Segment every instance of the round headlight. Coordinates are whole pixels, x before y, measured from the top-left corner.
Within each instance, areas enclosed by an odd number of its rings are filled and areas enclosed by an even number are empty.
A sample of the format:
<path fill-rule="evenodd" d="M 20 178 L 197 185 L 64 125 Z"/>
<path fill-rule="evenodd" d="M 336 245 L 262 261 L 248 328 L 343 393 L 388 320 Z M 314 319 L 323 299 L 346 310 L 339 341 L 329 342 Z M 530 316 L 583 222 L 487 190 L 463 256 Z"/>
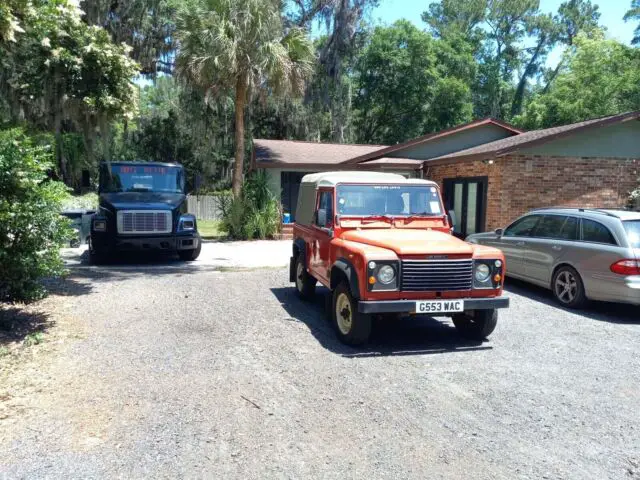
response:
<path fill-rule="evenodd" d="M 502 267 L 502 261 L 500 260 L 496 260 L 495 263 L 495 267 L 498 268 Z"/>
<path fill-rule="evenodd" d="M 383 284 L 390 284 L 395 278 L 395 271 L 392 266 L 388 265 L 383 265 L 379 270 L 377 276 L 378 280 Z"/>
<path fill-rule="evenodd" d="M 368 265 L 369 269 L 374 270 L 376 266 L 376 263 L 374 261 L 370 261 Z"/>
<path fill-rule="evenodd" d="M 475 277 L 477 281 L 481 282 L 485 282 L 489 277 L 491 272 L 489 266 L 485 264 L 479 264 L 476 266 L 475 273 Z"/>

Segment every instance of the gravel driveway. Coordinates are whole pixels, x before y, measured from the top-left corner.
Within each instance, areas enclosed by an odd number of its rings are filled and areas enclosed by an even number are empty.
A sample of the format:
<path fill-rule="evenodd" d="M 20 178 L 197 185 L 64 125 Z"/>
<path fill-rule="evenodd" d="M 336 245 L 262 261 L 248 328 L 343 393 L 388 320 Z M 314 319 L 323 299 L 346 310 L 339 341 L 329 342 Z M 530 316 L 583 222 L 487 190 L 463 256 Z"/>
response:
<path fill-rule="evenodd" d="M 490 342 L 479 344 L 461 340 L 449 323 L 422 317 L 395 325 L 377 324 L 372 346 L 356 350 L 337 343 L 324 316 L 322 295 L 312 305 L 299 302 L 288 282 L 286 270 L 220 271 L 209 266 L 187 267 L 172 264 L 78 268 L 66 285 L 70 311 L 86 324 L 86 334 L 42 366 L 37 375 L 48 380 L 23 399 L 25 415 L 0 422 L 0 477 L 5 478 L 194 477 L 219 478 L 447 478 L 511 479 L 516 478 L 604 479 L 640 478 L 640 355 L 640 323 L 637 309 L 601 304 L 580 314 L 556 308 L 546 292 L 518 283 L 509 283 L 512 308 L 503 314 Z"/>

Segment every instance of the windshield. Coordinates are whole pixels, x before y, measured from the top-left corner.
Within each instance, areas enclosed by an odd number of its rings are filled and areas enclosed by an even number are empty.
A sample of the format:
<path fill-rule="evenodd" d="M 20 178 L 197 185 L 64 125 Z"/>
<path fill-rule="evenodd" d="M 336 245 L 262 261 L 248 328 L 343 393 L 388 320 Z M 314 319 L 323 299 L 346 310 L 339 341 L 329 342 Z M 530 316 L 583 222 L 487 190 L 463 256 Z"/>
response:
<path fill-rule="evenodd" d="M 183 189 L 182 169 L 180 167 L 158 166 L 151 165 L 147 166 L 143 165 L 112 165 L 103 167 L 100 183 L 100 188 L 101 192 L 109 193 L 122 192 L 155 192 L 182 193 Z"/>
<path fill-rule="evenodd" d="M 640 248 L 640 220 L 636 220 L 632 221 L 624 221 L 623 224 L 625 228 L 629 242 L 632 248 Z"/>
<path fill-rule="evenodd" d="M 437 216 L 444 215 L 437 187 L 425 185 L 338 185 L 337 190 L 337 211 L 338 215 L 357 216 L 372 216 L 379 215 L 402 216 Z"/>

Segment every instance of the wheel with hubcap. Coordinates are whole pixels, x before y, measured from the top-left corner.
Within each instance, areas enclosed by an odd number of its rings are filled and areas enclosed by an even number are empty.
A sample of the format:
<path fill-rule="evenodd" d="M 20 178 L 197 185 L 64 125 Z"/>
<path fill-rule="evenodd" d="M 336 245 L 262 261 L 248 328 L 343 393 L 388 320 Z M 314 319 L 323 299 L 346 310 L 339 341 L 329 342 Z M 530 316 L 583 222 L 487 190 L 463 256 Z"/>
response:
<path fill-rule="evenodd" d="M 564 306 L 570 308 L 582 308 L 586 302 L 586 297 L 583 283 L 579 274 L 574 268 L 567 266 L 563 266 L 555 272 L 552 282 L 552 290 L 557 301 Z"/>
<path fill-rule="evenodd" d="M 354 346 L 363 344 L 367 342 L 371 333 L 372 321 L 371 316 L 358 312 L 357 303 L 353 297 L 347 283 L 340 283 L 337 288 L 333 291 L 332 312 L 332 321 L 338 337 L 340 341 L 346 344 Z"/>
<path fill-rule="evenodd" d="M 314 297 L 317 280 L 307 272 L 304 258 L 302 255 L 298 255 L 296 259 L 295 274 L 295 283 L 298 294 L 303 300 L 309 300 Z"/>
<path fill-rule="evenodd" d="M 498 317 L 497 310 L 493 309 L 486 310 L 475 310 L 452 316 L 453 323 L 460 334 L 467 338 L 475 340 L 483 340 L 491 334 L 495 329 Z"/>

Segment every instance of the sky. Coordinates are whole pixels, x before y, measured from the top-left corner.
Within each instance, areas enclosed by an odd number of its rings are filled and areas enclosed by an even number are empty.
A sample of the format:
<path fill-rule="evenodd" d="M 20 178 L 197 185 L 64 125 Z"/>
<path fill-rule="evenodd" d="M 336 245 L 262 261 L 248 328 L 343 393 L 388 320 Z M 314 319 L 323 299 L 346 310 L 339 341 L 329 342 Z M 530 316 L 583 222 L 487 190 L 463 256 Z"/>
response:
<path fill-rule="evenodd" d="M 607 27 L 609 36 L 627 44 L 631 43 L 637 22 L 624 22 L 623 17 L 630 8 L 632 0 L 593 0 L 594 3 L 599 5 L 601 14 L 600 23 Z M 421 18 L 421 13 L 428 9 L 428 5 L 435 0 L 380 0 L 380 5 L 372 13 L 372 19 L 378 23 L 389 24 L 401 18 L 408 19 L 421 28 L 426 27 Z M 557 13 L 558 8 L 564 0 L 540 0 L 540 10 L 544 13 Z M 558 48 L 550 55 L 548 63 L 552 66 L 558 62 L 562 53 L 562 49 Z"/>

